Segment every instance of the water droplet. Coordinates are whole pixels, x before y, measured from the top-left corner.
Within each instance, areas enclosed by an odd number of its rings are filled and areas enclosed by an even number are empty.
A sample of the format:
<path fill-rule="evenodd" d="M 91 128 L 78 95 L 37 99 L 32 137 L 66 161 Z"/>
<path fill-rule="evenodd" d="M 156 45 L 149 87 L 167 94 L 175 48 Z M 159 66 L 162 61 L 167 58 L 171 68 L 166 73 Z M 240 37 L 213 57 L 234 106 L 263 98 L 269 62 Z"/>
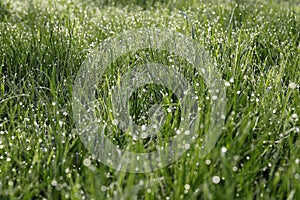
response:
<path fill-rule="evenodd" d="M 183 133 L 186 135 L 190 135 L 190 130 L 187 130 Z"/>
<path fill-rule="evenodd" d="M 190 144 L 185 144 L 185 149 L 190 149 Z"/>
<path fill-rule="evenodd" d="M 54 179 L 51 183 L 51 185 L 55 187 L 56 185 L 57 187 L 57 181 L 55 180 Z"/>
<path fill-rule="evenodd" d="M 297 84 L 293 82 L 289 83 L 289 88 L 291 89 L 295 89 L 297 86 Z"/>
<path fill-rule="evenodd" d="M 87 167 L 89 167 L 91 164 L 91 160 L 89 159 L 84 159 L 83 164 Z"/>
<path fill-rule="evenodd" d="M 185 190 L 189 190 L 190 189 L 190 185 L 188 184 L 187 184 L 183 187 L 185 187 Z"/>
<path fill-rule="evenodd" d="M 11 181 L 9 181 L 8 184 L 9 186 L 13 186 L 13 182 Z"/>
<path fill-rule="evenodd" d="M 227 148 L 226 147 L 222 147 L 221 150 L 222 153 L 226 153 L 227 152 Z"/>
<path fill-rule="evenodd" d="M 220 179 L 221 180 L 219 176 L 213 176 L 212 180 L 214 184 L 215 183 L 216 184 L 220 183 Z"/>
<path fill-rule="evenodd" d="M 205 162 L 208 166 L 209 164 L 210 166 L 211 162 L 210 160 L 206 160 Z"/>
<path fill-rule="evenodd" d="M 105 192 L 107 189 L 107 187 L 105 186 L 101 186 L 101 191 Z"/>
<path fill-rule="evenodd" d="M 268 165 L 268 167 L 272 167 L 272 163 L 269 162 Z"/>
<path fill-rule="evenodd" d="M 298 115 L 295 113 L 294 112 L 291 116 L 291 119 L 294 120 L 298 120 Z"/>

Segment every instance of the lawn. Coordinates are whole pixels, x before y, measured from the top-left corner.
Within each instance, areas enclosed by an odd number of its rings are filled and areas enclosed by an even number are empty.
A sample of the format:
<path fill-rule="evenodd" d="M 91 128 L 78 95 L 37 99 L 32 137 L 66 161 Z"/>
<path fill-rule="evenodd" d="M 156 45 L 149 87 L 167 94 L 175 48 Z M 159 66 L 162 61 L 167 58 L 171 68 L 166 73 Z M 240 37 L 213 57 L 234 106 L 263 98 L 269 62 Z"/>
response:
<path fill-rule="evenodd" d="M 300 5 L 299 1 L 252 0 L 247 1 L 205 0 L 140 0 L 23 0 L 0 0 L 0 199 L 171 199 L 300 199 Z M 81 110 L 88 105 L 79 106 L 74 99 L 79 93 L 84 95 L 80 102 L 90 103 L 84 86 L 93 82 L 95 89 L 93 97 L 97 107 L 91 116 L 101 119 L 98 124 L 105 122 L 105 128 L 97 140 L 102 141 L 102 135 L 115 146 L 130 152 L 145 154 L 177 144 L 175 138 L 192 134 L 192 142 L 184 143 L 185 151 L 165 166 L 150 168 L 146 158 L 131 160 L 123 156 L 115 160 L 126 163 L 117 169 L 104 159 L 110 153 L 87 141 L 79 124 L 81 114 L 89 113 Z M 197 97 L 196 105 L 199 116 L 192 131 L 181 133 L 179 128 L 185 121 L 181 114 L 189 114 L 182 105 L 185 99 L 177 96 L 174 90 L 163 85 L 150 83 L 136 89 L 133 93 L 127 93 L 134 85 L 130 74 L 136 66 L 135 80 L 146 81 L 146 76 L 138 76 L 146 63 L 161 63 L 163 66 L 149 68 L 155 71 L 154 77 L 175 71 L 183 76 Z M 137 126 L 143 130 L 156 119 L 158 112 L 164 113 L 164 123 L 158 133 L 137 139 L 128 129 L 123 130 L 118 125 L 116 109 L 122 109 L 122 104 L 112 95 L 120 95 L 120 100 L 129 94 L 125 110 Z M 132 46 L 140 41 L 146 48 L 135 51 L 126 51 L 124 55 L 117 56 L 119 52 L 129 50 L 112 43 L 133 35 L 139 30 L 168 30 L 170 34 L 179 36 L 173 41 L 165 42 L 165 49 L 151 49 L 149 35 L 139 34 L 127 45 Z M 214 70 L 201 74 L 188 58 L 193 55 L 192 48 L 187 49 L 177 38 L 194 43 L 209 60 L 202 67 Z M 89 59 L 95 55 L 102 63 L 101 54 L 110 48 L 115 48 L 113 53 L 106 56 L 111 60 L 103 71 L 93 71 L 104 75 L 94 80 L 89 68 Z M 216 79 L 226 98 L 221 99 L 209 89 L 211 76 Z M 217 135 L 215 143 L 204 154 L 205 138 L 212 135 Z M 170 73 L 165 79 L 169 86 L 186 83 L 172 78 Z M 221 116 L 214 114 L 216 102 L 221 102 L 224 109 Z M 182 54 L 167 51 L 169 47 L 184 49 Z M 157 32 L 155 40 L 159 43 L 165 37 Z M 144 164 L 147 172 L 132 168 Z M 79 76 L 88 77 L 78 85 Z"/>

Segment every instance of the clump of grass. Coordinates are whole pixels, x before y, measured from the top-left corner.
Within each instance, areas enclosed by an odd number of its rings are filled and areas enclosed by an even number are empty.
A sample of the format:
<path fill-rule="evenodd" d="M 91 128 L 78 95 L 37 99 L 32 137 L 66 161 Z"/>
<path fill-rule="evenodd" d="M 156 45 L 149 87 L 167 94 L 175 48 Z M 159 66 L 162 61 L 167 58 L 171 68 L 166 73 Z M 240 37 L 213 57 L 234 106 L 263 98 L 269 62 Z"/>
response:
<path fill-rule="evenodd" d="M 179 1 L 175 4 L 159 2 L 145 6 L 133 0 L 131 6 L 109 2 L 99 5 L 98 1 L 88 1 L 84 3 L 64 1 L 49 1 L 49 6 L 43 7 L 45 2 L 35 0 L 21 11 L 13 1 L 0 2 L 0 164 L 0 199 L 31 199 L 35 198 L 56 199 L 222 199 L 251 199 L 256 198 L 269 199 L 296 199 L 300 196 L 299 139 L 299 115 L 300 53 L 299 49 L 300 31 L 299 9 L 291 3 L 277 3 L 272 1 L 234 2 Z M 190 18 L 195 30 L 196 41 L 208 51 L 222 74 L 228 98 L 225 123 L 219 140 L 215 148 L 204 158 L 198 158 L 201 141 L 196 141 L 182 158 L 175 163 L 156 172 L 144 174 L 133 174 L 116 171 L 96 161 L 84 147 L 76 132 L 72 117 L 71 101 L 72 87 L 78 70 L 89 52 L 105 39 L 128 30 L 145 27 L 169 28 L 190 37 L 191 27 L 179 13 L 182 9 Z M 140 110 L 148 108 L 147 99 L 154 96 L 156 91 L 145 93 L 140 90 L 132 98 L 132 115 L 140 116 Z M 115 68 L 125 66 L 136 61 L 133 53 L 115 63 Z M 203 95 L 203 115 L 209 110 L 209 105 L 204 102 L 208 94 L 203 83 L 196 87 Z M 169 54 L 162 52 L 156 52 L 152 60 L 167 63 Z M 110 84 L 102 84 L 102 91 L 108 91 Z M 205 133 L 207 126 L 199 126 L 200 134 Z M 193 73 L 183 69 L 183 73 L 188 77 L 192 77 Z M 112 75 L 119 75 L 112 70 L 107 72 L 107 76 Z M 141 55 L 141 62 L 147 62 L 146 58 Z M 183 62 L 183 66 L 189 68 L 188 64 Z M 154 89 L 162 89 L 155 86 L 150 86 Z M 140 151 L 146 146 L 143 142 Z M 164 99 L 160 96 L 156 101 Z"/>

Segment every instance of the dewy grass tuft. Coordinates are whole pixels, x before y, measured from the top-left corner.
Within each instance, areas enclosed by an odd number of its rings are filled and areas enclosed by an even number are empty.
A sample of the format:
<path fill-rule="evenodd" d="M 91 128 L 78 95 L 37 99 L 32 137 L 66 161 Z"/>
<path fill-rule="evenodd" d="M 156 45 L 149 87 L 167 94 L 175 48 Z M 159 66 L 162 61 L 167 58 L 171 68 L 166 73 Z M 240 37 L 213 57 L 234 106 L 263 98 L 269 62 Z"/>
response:
<path fill-rule="evenodd" d="M 39 0 L 21 1 L 5 0 L 0 3 L 0 199 L 205 199 L 300 199 L 300 140 L 299 135 L 300 97 L 299 93 L 300 77 L 300 18 L 299 2 L 294 3 L 263 0 L 255 1 L 202 1 L 190 0 L 152 1 L 145 6 L 137 0 L 123 1 L 107 0 L 101 3 L 95 0 L 75 1 L 59 0 L 55 1 Z M 202 145 L 202 136 L 207 133 L 211 110 L 209 101 L 217 98 L 211 96 L 200 74 L 195 74 L 190 64 L 179 56 L 160 50 L 154 51 L 147 49 L 129 53 L 116 60 L 105 73 L 105 78 L 97 86 L 98 112 L 107 123 L 118 124 L 109 110 L 113 108 L 110 97 L 110 86 L 118 84 L 119 80 L 131 67 L 151 61 L 177 67 L 193 85 L 199 99 L 199 107 L 201 118 L 195 141 L 185 148 L 189 150 L 178 160 L 167 167 L 151 173 L 127 173 L 112 169 L 97 161 L 84 146 L 75 127 L 71 102 L 74 81 L 82 63 L 93 50 L 106 39 L 130 30 L 152 27 L 172 30 L 188 37 L 191 35 L 191 26 L 179 13 L 179 9 L 189 16 L 194 27 L 195 42 L 204 47 L 221 73 L 226 90 L 227 104 L 221 136 L 212 151 L 203 158 L 199 158 Z M 132 96 L 129 111 L 136 123 L 141 125 L 148 122 L 150 113 L 158 113 L 163 110 L 149 109 L 160 102 L 166 111 L 165 124 L 158 136 L 150 136 L 143 140 L 134 140 L 129 132 L 121 131 L 116 125 L 107 137 L 114 144 L 134 152 L 148 152 L 156 150 L 157 143 L 165 144 L 168 139 L 179 134 L 181 130 L 170 132 L 171 128 L 175 130 L 180 120 L 180 100 L 169 89 L 151 84 L 137 90 Z"/>

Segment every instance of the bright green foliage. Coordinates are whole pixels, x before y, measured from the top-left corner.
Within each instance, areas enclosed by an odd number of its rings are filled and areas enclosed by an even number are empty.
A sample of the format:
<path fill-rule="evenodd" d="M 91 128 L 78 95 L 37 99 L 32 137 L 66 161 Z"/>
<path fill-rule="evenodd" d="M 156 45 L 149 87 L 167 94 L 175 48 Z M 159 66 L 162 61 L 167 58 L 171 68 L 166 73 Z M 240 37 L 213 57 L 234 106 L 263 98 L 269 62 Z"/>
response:
<path fill-rule="evenodd" d="M 300 2 L 276 1 L 210 1 L 206 0 L 140 1 L 123 1 L 71 0 L 29 0 L 23 1 L 5 0 L 0 2 L 0 199 L 179 199 L 300 199 L 300 74 Z M 76 133 L 72 119 L 71 95 L 73 83 L 81 64 L 89 53 L 105 39 L 128 30 L 144 27 L 167 28 L 191 37 L 192 25 L 195 30 L 195 40 L 207 50 L 222 74 L 228 100 L 224 128 L 216 146 L 205 158 L 197 158 L 198 141 L 191 145 L 191 149 L 179 160 L 168 167 L 150 174 L 134 174 L 119 172 L 93 160 Z M 147 107 L 147 99 L 155 95 L 150 88 L 146 94 L 136 95 L 133 100 L 131 113 L 138 116 L 140 111 Z M 127 66 L 136 60 L 128 53 L 127 58 L 121 59 L 113 66 Z M 158 60 L 166 59 L 167 52 L 154 52 Z M 118 140 L 118 132 L 110 137 L 123 145 L 127 138 Z M 206 97 L 205 85 L 199 84 L 198 91 Z M 190 24 L 179 11 L 183 11 L 192 19 Z M 156 100 L 166 102 L 170 99 L 160 96 Z M 186 75 L 190 74 L 189 65 L 185 62 Z M 107 90 L 109 80 L 101 87 Z M 209 110 L 209 104 L 204 104 L 204 111 Z M 119 74 L 113 69 L 105 73 Z M 145 144 L 137 144 L 137 148 L 143 149 Z M 153 89 L 160 87 L 148 86 Z"/>

